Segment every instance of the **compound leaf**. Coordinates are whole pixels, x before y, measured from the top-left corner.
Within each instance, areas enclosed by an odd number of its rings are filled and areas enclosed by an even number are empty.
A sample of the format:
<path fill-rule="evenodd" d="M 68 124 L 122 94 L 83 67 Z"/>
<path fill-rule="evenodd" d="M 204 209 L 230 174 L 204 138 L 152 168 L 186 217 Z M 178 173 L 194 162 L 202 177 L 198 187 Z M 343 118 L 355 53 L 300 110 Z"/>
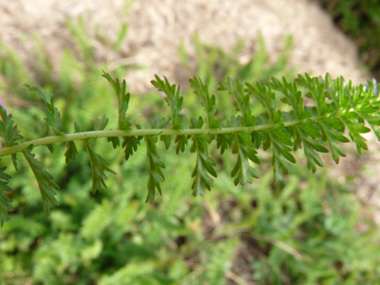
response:
<path fill-rule="evenodd" d="M 52 176 L 47 172 L 36 158 L 34 154 L 32 154 L 30 148 L 22 152 L 30 167 L 35 177 L 39 187 L 43 205 L 45 213 L 48 215 L 50 210 L 50 206 L 58 204 L 57 200 L 55 199 L 56 191 L 54 191 L 59 189 L 59 187 L 54 181 Z"/>
<path fill-rule="evenodd" d="M 5 221 L 9 220 L 9 215 L 8 213 L 14 210 L 13 206 L 11 205 L 11 201 L 7 196 L 6 192 L 11 192 L 12 190 L 7 184 L 11 178 L 12 177 L 5 173 L 6 167 L 1 167 L 0 170 L 0 226 L 2 227 Z"/>
<path fill-rule="evenodd" d="M 92 193 L 95 194 L 98 190 L 100 193 L 103 187 L 107 189 L 107 185 L 105 184 L 105 180 L 108 178 L 106 174 L 106 171 L 112 173 L 112 174 L 116 174 L 115 172 L 111 170 L 108 166 L 109 164 L 103 157 L 96 153 L 93 149 L 94 142 L 91 140 L 84 140 L 84 144 L 89 156 L 90 161 L 92 170 Z"/>
<path fill-rule="evenodd" d="M 22 140 L 23 138 L 20 134 L 18 130 L 16 125 L 14 125 L 14 122 L 11 115 L 8 115 L 7 112 L 4 107 L 0 105 L 0 114 L 1 118 L 0 125 L 0 135 L 3 139 L 6 147 L 11 147 L 17 145 L 17 141 Z M 17 170 L 17 160 L 16 155 L 15 153 L 11 155 L 13 164 L 15 169 Z"/>
<path fill-rule="evenodd" d="M 35 92 L 40 95 L 40 96 L 43 100 L 47 108 L 47 112 L 46 113 L 47 117 L 45 119 L 47 123 L 51 126 L 55 134 L 56 134 L 60 135 L 65 133 L 64 128 L 64 123 L 61 119 L 60 113 L 56 107 L 55 108 L 54 103 L 53 96 L 49 93 L 35 86 L 29 85 L 30 84 L 25 84 L 25 85 L 30 91 Z"/>
<path fill-rule="evenodd" d="M 74 161 L 78 154 L 78 151 L 74 142 L 73 141 L 69 141 L 67 144 L 67 149 L 64 155 L 65 155 L 65 161 L 67 165 L 70 161 Z"/>
<path fill-rule="evenodd" d="M 164 182 L 165 179 L 162 170 L 165 166 L 159 156 L 156 145 L 158 138 L 157 134 L 156 136 L 146 136 L 145 138 L 149 168 L 148 192 L 146 202 L 154 200 L 155 194 L 155 190 L 157 190 L 161 196 L 162 193 L 160 183 Z"/>
<path fill-rule="evenodd" d="M 121 84 L 119 80 L 119 79 L 114 80 L 109 73 L 107 73 L 103 71 L 103 72 L 102 76 L 110 83 L 114 90 L 115 94 L 117 98 L 118 106 L 118 129 L 125 130 L 130 130 L 132 125 L 130 121 L 127 119 L 126 114 L 127 111 L 129 106 L 130 97 L 130 93 L 127 92 L 127 85 L 125 80 L 123 80 Z"/>
<path fill-rule="evenodd" d="M 155 75 L 155 80 L 151 81 L 152 85 L 156 87 L 158 90 L 162 91 L 166 95 L 165 100 L 169 106 L 171 111 L 171 120 L 173 129 L 182 129 L 182 124 L 180 118 L 180 113 L 182 109 L 183 98 L 180 94 L 180 87 L 175 85 L 176 84 L 171 85 L 165 76 L 163 81 L 158 75 Z"/>
<path fill-rule="evenodd" d="M 137 151 L 139 144 L 140 146 L 141 137 L 131 136 L 127 136 L 129 137 L 124 137 L 123 140 L 122 147 L 124 148 L 125 158 L 127 161 L 133 154 L 133 153 Z"/>

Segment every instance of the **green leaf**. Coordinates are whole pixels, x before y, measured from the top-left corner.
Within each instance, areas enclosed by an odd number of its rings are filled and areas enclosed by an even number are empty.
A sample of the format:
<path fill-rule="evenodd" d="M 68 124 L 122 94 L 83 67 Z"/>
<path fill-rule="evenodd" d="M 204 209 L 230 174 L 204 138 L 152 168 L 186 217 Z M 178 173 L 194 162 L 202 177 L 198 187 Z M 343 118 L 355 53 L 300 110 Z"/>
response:
<path fill-rule="evenodd" d="M 363 133 L 367 133 L 371 130 L 369 128 L 365 127 L 363 122 L 354 122 L 349 119 L 342 117 L 342 119 L 347 127 L 349 131 L 349 136 L 355 144 L 358 152 L 360 155 L 363 149 L 367 150 L 368 148 L 367 144 L 366 143 L 366 139 L 362 136 L 359 134 Z"/>
<path fill-rule="evenodd" d="M 237 155 L 237 160 L 235 165 L 231 172 L 231 176 L 236 178 L 234 180 L 235 185 L 239 184 L 239 183 L 243 185 L 251 182 L 250 177 L 258 178 L 256 171 L 252 168 L 249 161 L 250 161 L 260 165 L 260 161 L 257 155 L 257 152 L 254 148 L 250 133 L 246 132 L 242 133 L 236 133 L 225 140 L 231 139 L 231 141 L 227 141 L 227 147 L 232 143 L 232 152 Z M 241 116 L 236 117 L 232 115 L 230 119 L 226 124 L 230 127 L 236 127 L 241 126 L 243 120 Z"/>
<path fill-rule="evenodd" d="M 207 84 L 204 84 L 200 78 L 194 77 L 192 77 L 194 78 L 189 80 L 191 86 L 195 91 L 195 92 L 201 99 L 202 104 L 207 115 L 207 119 L 208 125 L 211 128 L 220 128 L 220 123 L 215 119 L 216 105 L 216 99 L 214 95 L 210 96 Z"/>
<path fill-rule="evenodd" d="M 39 187 L 43 205 L 45 213 L 48 215 L 50 211 L 50 206 L 58 204 L 57 200 L 55 199 L 56 191 L 54 191 L 59 189 L 59 187 L 55 182 L 50 174 L 45 170 L 37 159 L 36 159 L 34 154 L 32 154 L 30 148 L 22 152 L 30 167 L 35 177 Z"/>
<path fill-rule="evenodd" d="M 177 88 L 175 84 L 171 85 L 166 77 L 165 76 L 163 81 L 158 75 L 154 75 L 156 80 L 151 81 L 152 85 L 156 87 L 159 90 L 165 93 L 166 96 L 165 99 L 171 110 L 171 116 L 172 128 L 175 129 L 181 129 L 182 127 L 181 121 L 180 118 L 180 113 L 182 109 L 183 98 L 180 94 L 180 87 Z"/>
<path fill-rule="evenodd" d="M 11 115 L 8 115 L 6 110 L 0 104 L 0 114 L 1 118 L 0 125 L 0 135 L 3 139 L 6 147 L 11 147 L 17 145 L 17 141 L 22 140 L 23 138 L 20 134 L 17 128 L 18 127 L 14 125 L 14 122 Z M 17 170 L 17 160 L 16 155 L 15 153 L 11 155 L 13 164 L 15 169 Z"/>
<path fill-rule="evenodd" d="M 171 136 L 162 136 L 161 135 L 160 140 L 164 142 L 166 150 L 168 150 L 171 144 L 172 138 Z"/>
<path fill-rule="evenodd" d="M 11 204 L 11 200 L 8 198 L 6 193 L 12 191 L 12 189 L 7 185 L 11 177 L 5 173 L 6 167 L 1 167 L 0 170 L 0 226 L 2 227 L 5 221 L 9 220 L 9 215 L 8 213 L 14 210 L 13 206 Z"/>
<path fill-rule="evenodd" d="M 78 152 L 75 143 L 73 141 L 69 141 L 68 143 L 67 141 L 67 149 L 65 153 L 65 161 L 67 165 L 70 161 L 74 161 L 78 154 Z"/>
<path fill-rule="evenodd" d="M 217 148 L 220 149 L 221 154 L 222 154 L 231 147 L 233 142 L 233 138 L 231 135 L 227 134 L 219 134 L 216 139 L 217 143 Z"/>
<path fill-rule="evenodd" d="M 349 142 L 349 139 L 344 136 L 344 132 L 340 130 L 342 126 L 338 125 L 333 121 L 329 120 L 330 121 L 323 121 L 319 123 L 319 127 L 320 126 L 323 133 L 323 140 L 327 140 L 332 157 L 335 162 L 335 163 L 339 163 L 340 157 L 340 156 L 344 157 L 347 155 L 337 142 L 341 142 L 345 143 Z M 337 127 L 339 128 L 333 128 L 335 127 L 333 126 Z"/>
<path fill-rule="evenodd" d="M 138 148 L 138 145 L 140 145 L 140 140 L 143 138 L 134 136 L 130 136 L 128 137 L 124 137 L 123 140 L 122 147 L 125 148 L 124 151 L 125 155 L 125 159 L 128 160 Z"/>
<path fill-rule="evenodd" d="M 292 107 L 292 112 L 295 116 L 294 117 L 298 119 L 302 119 L 304 118 L 306 114 L 305 114 L 303 102 L 302 93 L 298 88 L 297 84 L 294 82 L 292 83 L 288 82 L 283 76 L 282 81 L 280 81 L 276 78 L 272 78 L 270 85 L 271 86 L 273 90 L 277 90 L 281 92 L 285 97 L 286 100 L 282 101 L 288 104 Z"/>
<path fill-rule="evenodd" d="M 112 143 L 113 148 L 116 149 L 120 144 L 120 138 L 118 137 L 109 137 L 108 136 L 107 141 Z"/>
<path fill-rule="evenodd" d="M 155 116 L 152 122 L 151 121 L 152 128 L 159 129 L 164 129 L 167 125 L 169 123 L 170 119 L 164 118 L 158 117 L 160 116 Z M 166 149 L 169 149 L 171 143 L 172 137 L 170 136 L 160 136 L 160 140 L 164 142 Z"/>
<path fill-rule="evenodd" d="M 295 127 L 295 131 L 297 135 L 295 140 L 297 140 L 301 143 L 302 141 L 302 145 L 307 161 L 308 169 L 315 173 L 317 166 L 323 167 L 323 163 L 318 152 L 327 153 L 328 149 L 322 144 L 326 143 L 322 140 L 317 140 L 317 138 L 321 137 L 321 133 L 319 130 L 318 125 L 313 124 L 307 124 Z M 294 143 L 294 148 L 298 147 L 298 143 Z"/>
<path fill-rule="evenodd" d="M 255 122 L 253 117 L 252 116 L 251 108 L 250 103 L 250 95 L 245 93 L 244 92 L 243 83 L 242 85 L 238 78 L 235 83 L 231 78 L 228 78 L 225 82 L 221 82 L 219 89 L 220 90 L 226 90 L 231 94 L 232 94 L 237 104 L 237 109 L 241 112 L 243 119 L 243 124 L 246 126 L 250 126 L 254 124 Z"/>
<path fill-rule="evenodd" d="M 169 122 L 170 120 L 170 119 L 159 117 L 160 116 L 155 116 L 153 120 L 152 119 L 151 124 L 152 128 L 161 129 L 165 128 Z"/>
<path fill-rule="evenodd" d="M 48 136 L 49 132 L 49 124 L 48 124 L 45 122 L 40 122 L 36 127 L 37 134 L 39 138 L 42 138 Z M 53 153 L 54 149 L 53 145 L 51 144 L 50 144 L 46 146 L 51 153 Z"/>
<path fill-rule="evenodd" d="M 105 114 L 104 114 L 102 118 L 101 119 L 95 118 L 94 125 L 95 130 L 104 130 L 107 125 L 109 120 L 108 119 Z"/>
<path fill-rule="evenodd" d="M 253 143 L 251 142 L 249 133 L 240 133 L 234 135 L 234 140 L 232 149 L 233 153 L 237 154 L 238 156 L 236 163 L 231 173 L 231 177 L 235 177 L 234 182 L 235 185 L 239 184 L 239 183 L 243 185 L 251 182 L 250 177 L 259 178 L 256 172 L 250 165 L 249 160 L 257 164 L 260 164 L 260 161 L 258 157 L 256 152 L 253 147 Z"/>
<path fill-rule="evenodd" d="M 109 73 L 107 73 L 103 71 L 103 72 L 102 76 L 110 83 L 114 90 L 117 98 L 118 106 L 118 129 L 125 130 L 130 130 L 132 125 L 126 116 L 126 113 L 129 107 L 130 95 L 127 91 L 127 85 L 125 80 L 123 80 L 121 84 L 119 80 L 119 79 L 114 80 Z"/>
<path fill-rule="evenodd" d="M 298 77 L 295 82 L 297 84 L 301 87 L 303 87 L 310 91 L 305 95 L 306 97 L 313 98 L 317 105 L 317 111 L 318 115 L 322 115 L 328 112 L 328 107 L 326 103 L 325 88 L 325 82 L 322 77 L 311 77 L 307 74 L 303 75 L 298 75 Z"/>
<path fill-rule="evenodd" d="M 369 125 L 374 132 L 378 140 L 380 140 L 380 127 L 379 129 L 380 121 L 380 115 L 376 114 L 375 112 L 371 113 L 366 113 L 358 112 L 358 113 Z M 379 107 L 377 107 L 377 112 L 379 111 Z"/>
<path fill-rule="evenodd" d="M 369 132 L 371 128 L 380 139 L 380 103 L 378 91 L 372 90 L 378 86 L 353 85 L 351 81 L 346 82 L 343 78 L 333 79 L 328 75 L 324 78 L 320 77 L 300 76 L 292 81 L 272 79 L 269 83 L 244 84 L 237 80 L 228 79 L 220 84 L 219 90 L 228 92 L 233 98 L 238 114 L 223 119 L 220 114 L 216 117 L 216 96 L 209 93 L 208 85 L 195 77 L 189 82 L 204 108 L 205 117 L 191 118 L 189 129 L 182 120 L 183 98 L 180 94 L 179 86 L 171 85 L 165 76 L 162 80 L 157 75 L 151 83 L 166 95 L 164 99 L 170 108 L 171 119 L 156 117 L 152 120 L 150 129 L 141 130 L 140 124 L 136 124 L 137 131 L 131 129 L 132 124 L 126 116 L 130 98 L 125 80 L 114 79 L 106 72 L 102 74 L 114 89 L 118 103 L 118 129 L 127 131 L 121 142 L 127 160 L 134 154 L 140 144 L 141 138 L 145 139 L 149 164 L 149 175 L 147 201 L 152 201 L 157 191 L 161 194 L 161 184 L 164 180 L 163 170 L 164 166 L 156 146 L 159 138 L 168 150 L 175 135 L 176 154 L 186 151 L 191 138 L 190 151 L 196 155 L 196 164 L 192 173 L 193 181 L 192 187 L 193 195 L 203 195 L 206 189 L 211 189 L 212 178 L 217 176 L 215 169 L 216 163 L 210 156 L 208 148 L 212 141 L 216 139 L 216 145 L 222 154 L 231 147 L 236 159 L 231 172 L 235 184 L 249 182 L 252 177 L 258 177 L 252 163 L 260 164 L 257 149 L 270 150 L 275 180 L 282 180 L 284 174 L 288 173 L 289 163 L 296 163 L 293 151 L 303 148 L 307 161 L 308 168 L 313 172 L 323 164 L 320 154 L 330 151 L 334 161 L 338 163 L 341 156 L 346 156 L 340 144 L 351 141 L 345 136 L 346 131 L 360 153 L 368 147 L 362 134 Z M 37 129 L 38 139 L 16 146 L 22 139 L 10 116 L 0 107 L 0 133 L 7 149 L 0 150 L 3 155 L 10 154 L 16 167 L 15 153 L 22 151 L 31 144 L 48 146 L 52 151 L 51 141 L 67 142 L 66 163 L 75 159 L 78 154 L 74 140 L 99 136 L 99 132 L 106 129 L 108 121 L 106 116 L 95 120 L 94 127 L 98 132 L 85 130 L 78 134 L 83 126 L 75 122 L 75 134 L 65 135 L 58 110 L 54 107 L 52 95 L 28 84 L 29 89 L 38 93 L 48 108 L 46 122 Z M 93 193 L 105 187 L 106 172 L 113 172 L 108 168 L 108 164 L 99 154 L 94 153 L 93 140 L 85 140 L 85 146 L 90 158 L 93 175 Z M 56 188 L 45 186 L 53 181 L 45 170 L 39 169 L 40 165 L 31 153 L 25 153 L 34 173 L 39 171 L 37 181 L 44 186 L 41 191 L 45 208 L 54 202 L 54 195 L 47 190 Z M 115 148 L 121 144 L 120 137 L 112 137 L 123 132 L 107 130 L 101 136 L 112 136 L 107 138 Z M 2 194 L 2 212 L 8 211 L 10 205 Z M 252 107 L 250 101 L 252 97 L 263 106 Z M 60 136 L 48 137 L 50 127 Z M 207 83 L 214 86 L 217 82 L 213 79 Z M 217 54 L 211 54 L 215 60 Z"/>
<path fill-rule="evenodd" d="M 210 158 L 208 152 L 207 148 L 208 144 L 208 135 L 194 135 L 191 137 L 193 142 L 191 146 L 190 151 L 197 154 L 196 164 L 191 177 L 194 177 L 194 181 L 192 185 L 193 192 L 193 196 L 204 195 L 205 189 L 211 190 L 211 182 L 212 180 L 210 176 L 217 177 L 217 175 L 214 169 L 216 165 L 215 161 Z M 191 128 L 201 128 L 203 124 L 203 120 L 200 116 L 198 120 L 194 118 L 191 119 Z"/>
<path fill-rule="evenodd" d="M 60 135 L 65 133 L 64 128 L 64 122 L 61 120 L 60 113 L 56 107 L 55 108 L 54 103 L 53 97 L 52 95 L 37 87 L 28 84 L 24 84 L 30 91 L 35 92 L 40 95 L 40 96 L 43 100 L 47 108 L 47 112 L 46 113 L 47 117 L 45 119 L 47 123 L 51 126 L 55 134 L 56 134 Z"/>
<path fill-rule="evenodd" d="M 246 83 L 246 92 L 256 97 L 266 110 L 266 114 L 269 119 L 269 122 L 275 123 L 279 123 L 281 118 L 276 113 L 278 114 L 276 110 L 277 105 L 277 101 L 275 99 L 275 94 L 272 89 L 270 85 L 264 85 L 258 82 L 257 82 L 255 86 L 248 83 Z"/>
<path fill-rule="evenodd" d="M 276 181 L 283 181 L 283 173 L 288 174 L 288 161 L 292 163 L 297 163 L 294 157 L 291 153 L 292 150 L 290 146 L 292 145 L 289 135 L 283 127 L 278 128 L 269 132 L 270 141 L 272 142 L 272 149 L 273 147 L 272 156 L 272 164 L 274 168 L 274 177 Z"/>
<path fill-rule="evenodd" d="M 84 144 L 89 156 L 90 161 L 92 170 L 92 193 L 95 194 L 98 190 L 100 193 L 103 187 L 107 190 L 107 184 L 106 186 L 105 181 L 108 177 L 107 178 L 105 171 L 109 172 L 113 174 L 117 174 L 108 167 L 109 163 L 102 157 L 93 150 L 94 143 L 93 140 L 84 140 Z"/>
<path fill-rule="evenodd" d="M 178 156 L 179 152 L 184 152 L 186 148 L 186 146 L 188 142 L 188 137 L 184 135 L 179 135 L 175 137 L 176 149 L 176 153 Z"/>
<path fill-rule="evenodd" d="M 163 173 L 161 169 L 166 167 L 162 161 L 159 156 L 156 145 L 159 136 L 146 136 L 145 138 L 149 167 L 148 194 L 145 202 L 154 201 L 155 193 L 156 188 L 160 195 L 162 194 L 161 189 L 160 183 L 164 182 L 165 178 Z"/>

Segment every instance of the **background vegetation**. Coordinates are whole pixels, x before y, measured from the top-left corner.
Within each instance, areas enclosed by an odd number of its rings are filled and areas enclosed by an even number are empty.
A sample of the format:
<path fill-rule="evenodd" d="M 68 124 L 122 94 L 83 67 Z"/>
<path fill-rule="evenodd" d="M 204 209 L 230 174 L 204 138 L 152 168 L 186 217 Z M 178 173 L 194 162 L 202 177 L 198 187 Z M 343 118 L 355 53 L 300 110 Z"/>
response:
<path fill-rule="evenodd" d="M 171 176 L 163 185 L 165 196 L 156 198 L 155 203 L 145 204 L 147 161 L 142 148 L 126 163 L 121 152 L 111 151 L 112 145 L 105 141 L 96 146 L 99 153 L 104 154 L 117 174 L 108 180 L 109 189 L 95 196 L 91 194 L 91 173 L 88 157 L 82 152 L 75 162 L 66 167 L 63 156 L 66 147 L 57 146 L 53 154 L 42 148 L 37 153 L 61 187 L 57 198 L 61 206 L 53 208 L 49 217 L 44 215 L 37 186 L 32 173 L 22 166 L 18 173 L 12 173 L 13 202 L 16 209 L 11 218 L 0 231 L 0 284 L 253 284 L 352 284 L 375 284 L 380 278 L 379 230 L 370 218 L 365 218 L 364 212 L 369 210 L 359 202 L 353 190 L 327 176 L 327 167 L 312 176 L 303 165 L 293 166 L 285 182 L 274 184 L 270 164 L 260 170 L 260 179 L 249 185 L 235 187 L 228 173 L 223 170 L 230 161 L 227 154 L 221 159 L 217 159 L 218 176 L 211 191 L 203 198 L 190 197 L 192 165 L 186 163 L 193 155 L 187 151 L 179 157 L 169 153 L 163 158 Z M 26 137 L 42 131 L 40 125 L 32 123 L 44 117 L 39 100 L 22 86 L 25 82 L 33 83 L 54 94 L 56 103 L 67 125 L 72 127 L 74 120 L 90 125 L 95 117 L 104 113 L 111 116 L 115 107 L 114 96 L 108 84 L 99 74 L 108 66 L 96 66 L 90 43 L 86 40 L 85 31 L 70 23 L 77 46 L 76 52 L 67 51 L 64 55 L 59 73 L 54 77 L 42 49 L 36 49 L 37 73 L 28 72 L 15 52 L 0 46 L 0 91 L 6 95 L 15 120 L 23 123 L 18 126 Z M 272 76 L 293 76 L 293 72 L 285 67 L 291 51 L 291 37 L 285 40 L 285 51 L 275 64 L 268 64 L 264 42 L 260 40 L 260 47 L 247 64 L 240 64 L 237 58 L 241 45 L 229 54 L 216 47 L 202 45 L 196 38 L 198 64 L 197 73 L 214 91 L 218 82 L 229 76 L 251 81 L 266 81 Z M 133 121 L 148 121 L 164 110 L 163 101 L 158 93 L 133 95 L 129 113 Z M 186 112 L 194 114 L 200 112 L 196 98 L 191 92 L 184 90 Z M 224 112 L 230 113 L 232 108 L 224 98 L 218 98 L 222 103 Z M 122 76 L 130 68 L 123 66 L 113 72 Z M 180 51 L 185 69 L 188 61 L 185 49 Z M 122 31 L 118 42 L 126 35 Z"/>
<path fill-rule="evenodd" d="M 376 0 L 366 0 L 362 1 L 358 0 L 335 0 L 333 1 L 325 0 L 320 1 L 332 17 L 337 25 L 347 34 L 353 38 L 358 45 L 360 54 L 362 58 L 369 68 L 374 74 L 379 81 L 380 78 L 380 41 L 378 40 L 380 35 L 380 3 Z"/>

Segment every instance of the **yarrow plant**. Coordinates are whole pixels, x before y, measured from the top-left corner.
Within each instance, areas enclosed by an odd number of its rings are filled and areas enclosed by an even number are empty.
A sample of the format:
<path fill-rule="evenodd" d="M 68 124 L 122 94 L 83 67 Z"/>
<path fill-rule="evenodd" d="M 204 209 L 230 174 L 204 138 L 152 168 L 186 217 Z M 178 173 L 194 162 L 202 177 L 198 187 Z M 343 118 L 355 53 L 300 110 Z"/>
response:
<path fill-rule="evenodd" d="M 69 133 L 54 102 L 53 96 L 38 87 L 24 84 L 29 90 L 38 94 L 46 105 L 45 129 L 36 139 L 25 141 L 9 113 L 0 105 L 0 133 L 4 146 L 0 151 L 0 157 L 10 155 L 14 169 L 18 169 L 18 154 L 22 155 L 35 176 L 40 192 L 45 213 L 49 214 L 49 208 L 57 203 L 55 196 L 59 187 L 52 177 L 33 153 L 33 149 L 39 146 L 45 146 L 53 153 L 53 144 L 66 143 L 65 161 L 67 165 L 78 157 L 76 142 L 82 141 L 88 154 L 92 170 L 92 189 L 94 194 L 106 187 L 107 174 L 114 173 L 109 164 L 94 148 L 97 138 L 107 138 L 115 149 L 121 147 L 124 151 L 126 161 L 130 159 L 144 140 L 148 164 L 147 203 L 155 198 L 156 192 L 162 195 L 161 184 L 165 179 L 164 171 L 165 166 L 157 147 L 159 141 L 163 142 L 167 151 L 174 143 L 177 156 L 188 148 L 195 156 L 192 189 L 193 196 L 203 195 L 206 189 L 210 190 L 213 178 L 217 178 L 216 163 L 209 154 L 209 146 L 214 140 L 221 154 L 229 150 L 236 156 L 235 165 L 230 172 L 235 184 L 245 184 L 258 177 L 256 169 L 260 162 L 257 150 L 261 149 L 270 153 L 275 180 L 282 180 L 284 174 L 288 173 L 289 163 L 297 163 L 293 153 L 298 149 L 303 149 L 309 169 L 313 172 L 323 165 L 320 153 L 329 153 L 337 164 L 341 156 L 347 156 L 339 143 L 354 142 L 359 154 L 367 148 L 366 140 L 361 134 L 373 131 L 380 140 L 380 101 L 375 80 L 365 85 L 354 86 L 351 81 L 347 82 L 341 77 L 333 80 L 328 73 L 325 78 L 300 75 L 293 81 L 273 79 L 266 84 L 256 83 L 245 83 L 230 78 L 220 84 L 218 91 L 230 94 L 236 108 L 236 114 L 221 120 L 217 115 L 217 96 L 209 92 L 208 86 L 198 77 L 190 78 L 190 86 L 198 97 L 204 109 L 204 116 L 185 118 L 182 111 L 183 99 L 179 87 L 156 75 L 152 83 L 157 89 L 165 94 L 164 99 L 170 110 L 170 117 L 156 117 L 151 123 L 151 128 L 142 128 L 140 124 L 132 123 L 127 115 L 130 98 L 125 80 L 121 81 L 104 72 L 103 76 L 113 88 L 117 101 L 117 129 L 106 129 L 109 120 L 105 115 L 100 119 L 96 118 L 93 130 L 83 130 L 81 124 L 75 123 L 74 132 Z M 4 224 L 13 208 L 10 200 L 6 194 L 13 190 L 7 185 L 11 178 L 5 171 L 7 167 L 3 166 L 0 170 L 0 225 Z M 263 110 L 259 115 L 252 115 L 252 98 L 261 103 Z"/>

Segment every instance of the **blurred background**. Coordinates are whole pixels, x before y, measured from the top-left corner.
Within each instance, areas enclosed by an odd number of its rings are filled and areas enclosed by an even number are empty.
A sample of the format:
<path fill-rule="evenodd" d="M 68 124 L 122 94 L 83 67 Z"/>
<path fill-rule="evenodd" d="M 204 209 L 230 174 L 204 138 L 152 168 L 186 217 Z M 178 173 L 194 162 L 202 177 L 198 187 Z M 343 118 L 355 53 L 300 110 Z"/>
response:
<path fill-rule="evenodd" d="M 100 139 L 95 149 L 108 160 L 116 173 L 107 180 L 108 190 L 91 195 L 91 170 L 88 157 L 79 143 L 80 156 L 66 167 L 64 159 L 65 146 L 57 145 L 52 155 L 47 149 L 36 149 L 37 156 L 61 186 L 57 196 L 60 205 L 52 209 L 50 216 L 45 216 L 34 176 L 20 158 L 20 171 L 6 170 L 14 177 L 10 186 L 15 190 L 11 195 L 15 209 L 7 223 L 0 230 L 0 284 L 357 284 L 378 284 L 380 277 L 380 238 L 379 147 L 374 138 L 368 135 L 370 153 L 359 157 L 353 148 L 344 146 L 349 156 L 334 166 L 328 157 L 323 157 L 327 166 L 313 174 L 307 171 L 301 154 L 283 183 L 274 184 L 270 161 L 264 157 L 259 170 L 260 178 L 247 185 L 235 187 L 229 173 L 234 161 L 228 154 L 222 155 L 210 148 L 210 153 L 217 162 L 218 177 L 205 197 L 191 197 L 191 189 L 194 155 L 189 152 L 176 156 L 173 149 L 166 151 L 159 143 L 159 149 L 166 166 L 167 179 L 163 185 L 163 197 L 156 197 L 154 203 L 145 204 L 148 163 L 143 146 L 126 163 L 122 150 L 112 150 L 112 145 Z M 63 1 L 53 0 L 0 0 L 0 97 L 7 105 L 25 139 L 32 139 L 41 131 L 39 123 L 45 116 L 41 100 L 22 85 L 27 82 L 54 94 L 54 98 L 69 131 L 73 131 L 74 120 L 90 128 L 94 118 L 106 114 L 111 120 L 109 127 L 116 128 L 114 93 L 101 74 L 103 70 L 126 80 L 132 96 L 128 115 L 132 122 L 148 125 L 156 114 L 169 114 L 161 96 L 150 83 L 155 74 L 168 77 L 171 83 L 180 84 L 185 103 L 184 115 L 202 115 L 202 109 L 194 94 L 188 88 L 188 79 L 195 75 L 201 77 L 214 94 L 220 81 L 230 76 L 249 82 L 267 82 L 272 76 L 292 79 L 299 73 L 322 75 L 328 72 L 334 77 L 341 75 L 357 84 L 378 77 L 380 73 L 380 5 L 378 1 L 340 0 L 331 1 L 287 0 L 190 1 L 158 0 Z M 228 114 L 234 112 L 227 99 L 218 94 L 222 111 Z M 2 165 L 9 165 L 9 158 L 3 158 Z M 258 106 L 252 112 L 261 112 Z"/>

